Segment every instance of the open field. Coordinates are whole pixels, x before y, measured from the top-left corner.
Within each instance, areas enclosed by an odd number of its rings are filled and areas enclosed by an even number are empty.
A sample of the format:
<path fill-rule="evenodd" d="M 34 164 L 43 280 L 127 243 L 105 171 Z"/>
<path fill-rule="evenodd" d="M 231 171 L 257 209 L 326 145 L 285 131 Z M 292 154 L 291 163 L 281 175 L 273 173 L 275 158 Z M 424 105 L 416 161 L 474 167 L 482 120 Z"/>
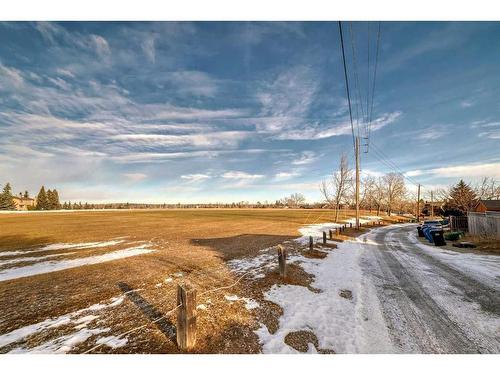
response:
<path fill-rule="evenodd" d="M 36 213 L 30 214 L 8 214 L 0 216 L 0 296 L 2 315 L 0 322 L 0 335 L 57 317 L 79 323 L 81 344 L 75 350 L 82 353 L 96 341 L 82 339 L 103 332 L 114 335 L 156 319 L 176 305 L 176 281 L 190 280 L 200 292 L 232 283 L 236 280 L 227 263 L 243 258 L 259 255 L 261 250 L 290 240 L 299 236 L 298 228 L 315 223 L 332 221 L 332 211 L 322 210 L 237 209 L 231 210 L 202 209 L 198 210 L 156 210 Z M 199 299 L 201 311 L 198 320 L 198 340 L 196 352 L 258 352 L 260 348 L 253 330 L 257 328 L 255 315 L 271 315 L 262 319 L 273 320 L 272 314 L 280 314 L 273 307 L 257 313 L 241 303 L 231 302 L 224 293 L 215 293 Z M 169 318 L 129 336 L 127 346 L 116 345 L 115 352 L 177 352 L 174 333 L 175 313 Z M 69 324 L 61 324 L 57 320 L 45 323 L 59 328 L 56 333 L 39 328 L 41 333 L 4 345 L 0 342 L 0 351 L 39 349 L 43 351 L 45 343 L 61 344 Z M 257 299 L 262 291 L 278 281 L 273 270 L 249 289 L 243 282 L 226 291 L 231 295 L 252 295 Z M 310 280 L 300 267 L 290 267 L 288 282 L 307 285 Z M 79 311 L 90 306 L 92 314 L 85 319 Z M 344 212 L 342 219 L 352 216 L 352 212 Z M 110 350 L 107 345 L 96 350 Z M 108 305 L 115 310 L 108 314 Z"/>

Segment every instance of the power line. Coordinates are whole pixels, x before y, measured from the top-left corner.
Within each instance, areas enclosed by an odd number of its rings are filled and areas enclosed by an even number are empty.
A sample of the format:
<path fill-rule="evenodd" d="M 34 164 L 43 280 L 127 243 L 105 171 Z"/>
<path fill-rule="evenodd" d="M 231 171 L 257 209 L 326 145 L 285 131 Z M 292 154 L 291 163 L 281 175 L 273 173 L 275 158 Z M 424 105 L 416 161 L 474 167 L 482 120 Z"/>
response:
<path fill-rule="evenodd" d="M 374 154 L 373 154 L 377 159 L 383 163 L 392 170 L 398 174 L 400 174 L 403 178 L 412 183 L 412 184 L 419 185 L 419 183 L 407 176 L 405 174 L 396 164 L 396 163 L 389 159 L 389 157 L 379 148 L 374 144 L 373 143 L 373 148 Z"/>
<path fill-rule="evenodd" d="M 361 110 L 361 122 L 363 123 L 365 120 L 365 110 L 364 110 L 359 79 L 357 66 L 356 49 L 353 35 L 352 22 L 349 25 L 349 32 L 351 44 L 352 56 L 353 68 L 355 88 L 355 93 L 357 94 L 356 103 L 356 107 L 360 106 Z M 359 128 L 359 112 L 357 118 L 357 128 L 358 138 L 360 133 Z"/>
<path fill-rule="evenodd" d="M 353 122 L 352 117 L 351 99 L 350 98 L 349 85 L 347 71 L 345 55 L 342 28 L 341 21 L 338 21 L 339 30 L 341 43 L 342 54 L 343 60 L 344 74 L 347 94 L 349 109 L 350 122 L 352 134 L 353 146 L 355 149 L 355 139 Z"/>
<path fill-rule="evenodd" d="M 369 144 L 371 132 L 371 128 L 373 113 L 373 104 L 375 91 L 377 72 L 379 56 L 379 52 L 381 33 L 381 22 L 380 23 L 379 21 L 378 26 L 377 40 L 376 49 L 374 72 L 371 100 L 369 116 L 368 123 L 367 149 L 367 153 L 368 151 Z"/>

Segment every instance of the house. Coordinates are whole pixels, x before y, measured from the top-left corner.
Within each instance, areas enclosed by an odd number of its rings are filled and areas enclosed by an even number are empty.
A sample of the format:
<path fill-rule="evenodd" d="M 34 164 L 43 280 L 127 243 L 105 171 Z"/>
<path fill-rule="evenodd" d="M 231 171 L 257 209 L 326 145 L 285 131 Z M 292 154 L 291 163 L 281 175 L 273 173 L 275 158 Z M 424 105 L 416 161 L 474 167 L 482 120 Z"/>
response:
<path fill-rule="evenodd" d="M 479 212 L 483 213 L 487 211 L 493 211 L 500 212 L 500 200 L 479 200 L 474 207 L 473 212 Z"/>
<path fill-rule="evenodd" d="M 425 215 L 430 216 L 433 212 L 435 215 L 439 215 L 441 211 L 442 212 L 445 202 L 439 201 L 435 201 L 431 202 L 429 201 L 425 201 L 422 208 L 421 209 L 421 213 Z"/>
<path fill-rule="evenodd" d="M 19 196 L 15 196 L 14 195 L 13 200 L 15 207 L 15 209 L 19 211 L 25 211 L 29 209 L 29 207 L 33 207 L 36 205 L 36 201 L 34 198 L 26 197 L 22 196 L 22 194 L 19 194 Z"/>

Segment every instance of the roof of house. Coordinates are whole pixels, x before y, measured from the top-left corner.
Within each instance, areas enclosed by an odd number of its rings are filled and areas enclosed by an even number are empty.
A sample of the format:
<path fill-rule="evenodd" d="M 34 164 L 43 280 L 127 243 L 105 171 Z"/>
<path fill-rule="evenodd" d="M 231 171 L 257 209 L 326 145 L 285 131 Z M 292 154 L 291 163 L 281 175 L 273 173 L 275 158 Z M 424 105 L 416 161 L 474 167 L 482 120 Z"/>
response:
<path fill-rule="evenodd" d="M 479 200 L 478 204 L 481 203 L 485 206 L 487 210 L 500 210 L 500 200 Z"/>
<path fill-rule="evenodd" d="M 34 198 L 27 197 L 29 198 L 23 197 L 13 196 L 13 199 L 16 199 L 20 201 L 34 201 Z"/>

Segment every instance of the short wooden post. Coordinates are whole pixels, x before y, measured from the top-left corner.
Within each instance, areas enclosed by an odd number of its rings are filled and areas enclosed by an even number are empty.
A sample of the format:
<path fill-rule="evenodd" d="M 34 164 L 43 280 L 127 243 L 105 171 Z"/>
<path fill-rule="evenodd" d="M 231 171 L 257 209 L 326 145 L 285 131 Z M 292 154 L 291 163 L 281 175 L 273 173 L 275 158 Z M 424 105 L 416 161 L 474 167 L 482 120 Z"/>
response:
<path fill-rule="evenodd" d="M 284 246 L 278 245 L 278 256 L 279 268 L 280 276 L 283 278 L 287 277 L 286 276 L 286 262 L 287 252 L 285 248 L 282 247 Z"/>
<path fill-rule="evenodd" d="M 309 236 L 309 248 L 312 252 L 314 246 L 313 237 L 311 236 Z"/>
<path fill-rule="evenodd" d="M 350 228 L 352 228 L 352 222 L 348 223 L 350 224 Z"/>
<path fill-rule="evenodd" d="M 333 233 L 331 229 L 329 231 L 329 239 L 332 240 L 333 238 Z"/>
<path fill-rule="evenodd" d="M 323 231 L 323 244 L 326 244 L 327 242 L 327 236 L 325 231 Z"/>
<path fill-rule="evenodd" d="M 177 305 L 181 305 L 178 309 L 176 331 L 178 347 L 182 350 L 188 350 L 194 347 L 196 342 L 196 290 L 190 283 L 185 283 L 181 284 L 178 284 L 177 293 Z"/>

